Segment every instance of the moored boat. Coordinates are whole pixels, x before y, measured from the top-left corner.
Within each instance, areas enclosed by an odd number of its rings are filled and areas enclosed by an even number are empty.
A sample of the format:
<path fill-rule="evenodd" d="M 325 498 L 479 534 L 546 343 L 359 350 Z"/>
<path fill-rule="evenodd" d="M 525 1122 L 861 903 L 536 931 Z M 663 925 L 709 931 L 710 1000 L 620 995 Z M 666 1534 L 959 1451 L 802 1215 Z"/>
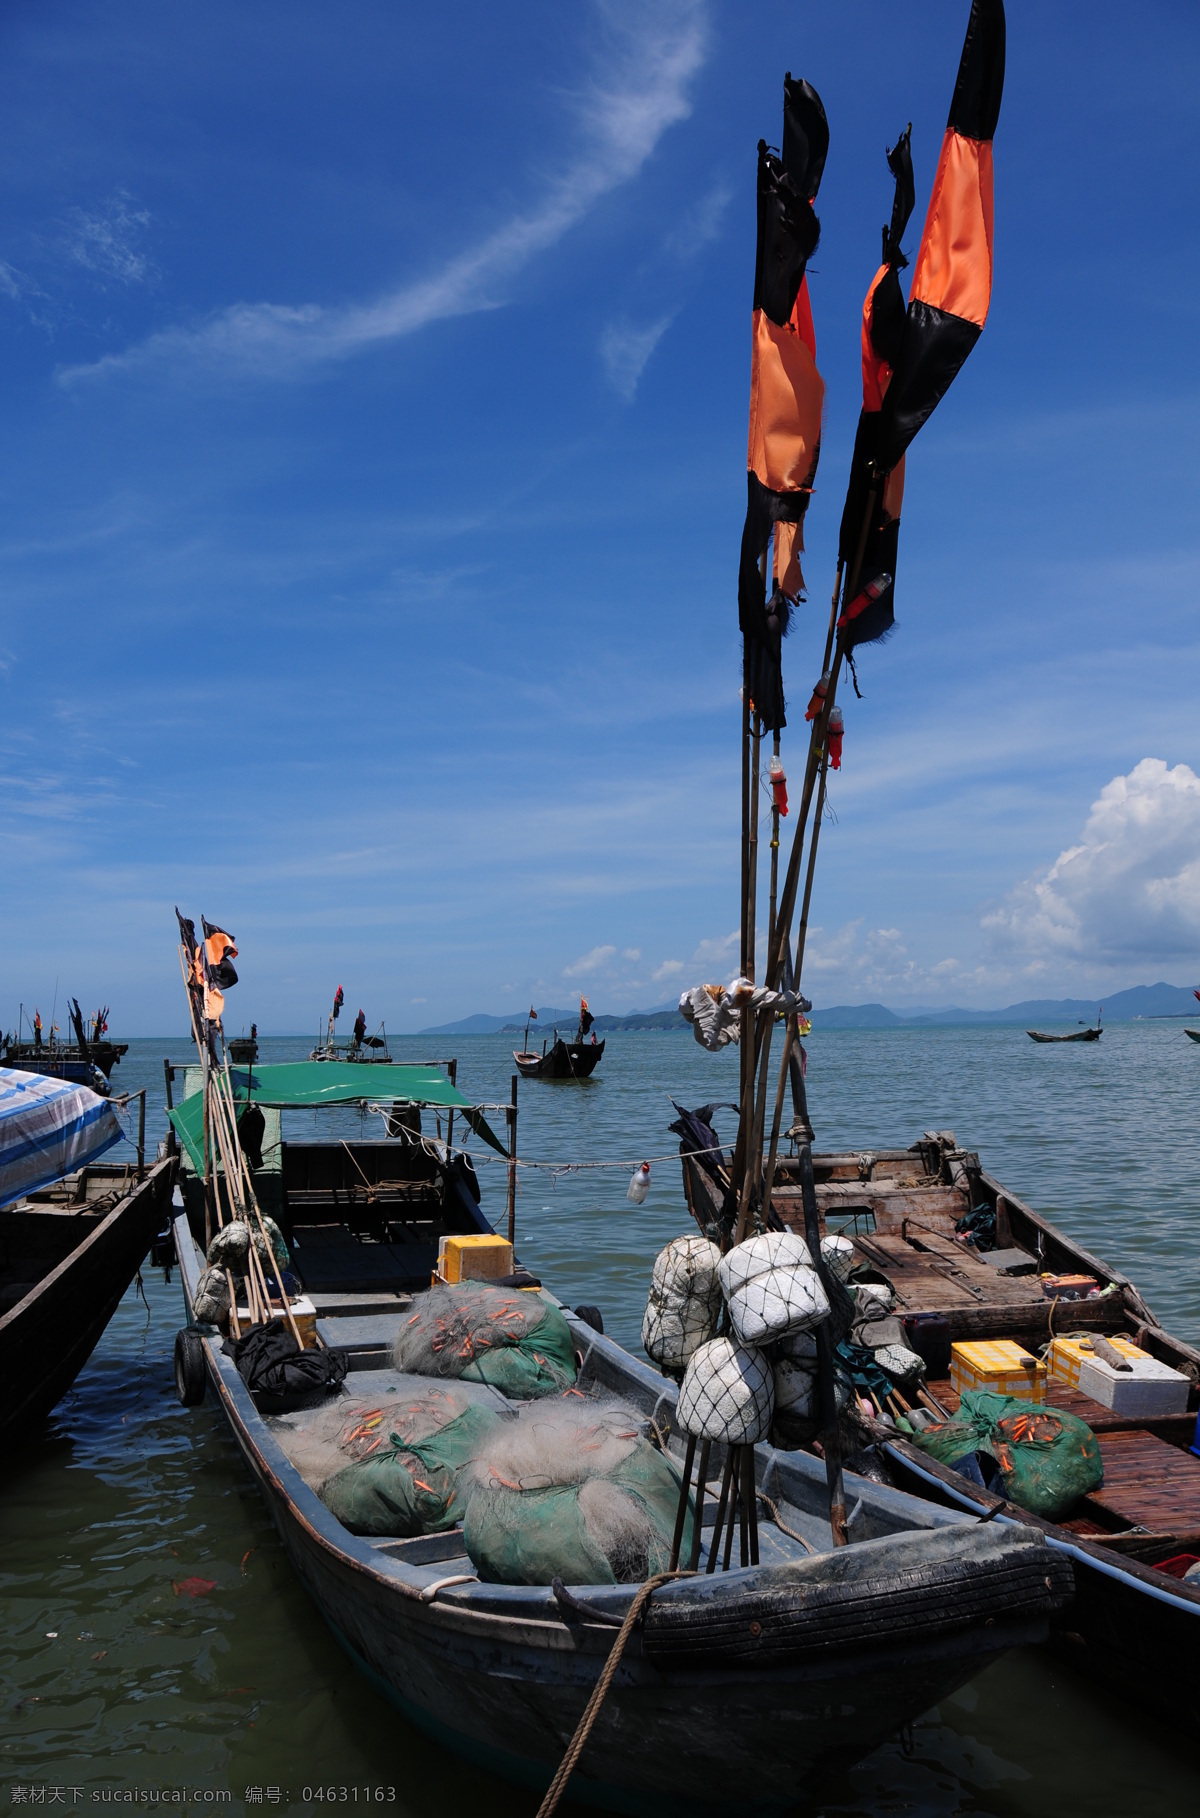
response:
<path fill-rule="evenodd" d="M 1057 1034 L 1029 1030 L 1025 1031 L 1033 1041 L 1040 1043 L 1061 1043 L 1092 1042 L 1099 1041 L 1103 1029 L 1097 1026 L 1067 1033 Z"/>
<path fill-rule="evenodd" d="M 1199 1350 L 1167 1333 L 1127 1277 L 1084 1250 L 990 1175 L 950 1132 L 931 1132 L 909 1149 L 812 1156 L 822 1231 L 841 1232 L 854 1247 L 854 1264 L 890 1284 L 896 1315 L 910 1343 L 932 1318 L 943 1331 L 942 1357 L 929 1363 L 924 1392 L 952 1419 L 960 1403 L 949 1377 L 949 1346 L 957 1341 L 1013 1340 L 1035 1360 L 1054 1338 L 1118 1339 L 1179 1375 L 1177 1411 L 1150 1418 L 1115 1411 L 1051 1374 L 1044 1384 L 1044 1405 L 1081 1418 L 1096 1436 L 1104 1479 L 1053 1522 L 1028 1512 L 973 1478 L 938 1462 L 895 1425 L 881 1422 L 875 1437 L 897 1483 L 940 1504 L 1038 1530 L 1075 1565 L 1076 1601 L 1054 1622 L 1054 1641 L 1086 1666 L 1087 1672 L 1194 1729 L 1200 1707 L 1200 1586 L 1177 1575 L 1200 1558 Z M 728 1157 L 701 1165 L 694 1140 L 681 1143 L 686 1201 L 702 1231 L 716 1240 L 724 1228 Z M 801 1227 L 798 1164 L 779 1162 L 770 1209 L 787 1228 Z"/>
<path fill-rule="evenodd" d="M 1070 1578 L 1038 1536 L 979 1524 L 865 1478 L 849 1477 L 851 1546 L 833 1551 L 824 1467 L 813 1457 L 759 1446 L 753 1463 L 762 1514 L 759 1563 L 661 1585 L 626 1649 L 568 1794 L 622 1812 L 785 1810 L 821 1765 L 858 1758 L 1006 1649 L 1044 1633 L 1048 1611 L 1066 1599 Z M 469 1557 L 462 1527 L 414 1536 L 353 1534 L 335 1518 L 295 1460 L 311 1406 L 270 1413 L 242 1379 L 216 1328 L 194 1323 L 203 1262 L 201 1204 L 184 1184 L 173 1229 L 190 1327 L 186 1347 L 200 1369 L 181 1384 L 187 1400 L 211 1387 L 263 1495 L 297 1574 L 355 1665 L 416 1724 L 455 1751 L 510 1779 L 541 1788 L 551 1780 L 640 1586 L 636 1583 L 547 1585 L 482 1582 Z M 491 1235 L 469 1158 L 433 1141 L 293 1142 L 283 1133 L 254 1176 L 263 1203 L 272 1203 L 315 1320 L 316 1343 L 346 1352 L 350 1370 L 338 1398 L 403 1407 L 425 1381 L 394 1369 L 390 1347 L 427 1288 L 443 1237 Z M 675 1386 L 597 1331 L 594 1310 L 574 1314 L 546 1295 L 567 1321 L 577 1358 L 573 1399 L 614 1396 L 679 1457 Z M 175 1116 L 190 1155 L 195 1117 Z"/>
<path fill-rule="evenodd" d="M 86 1089 L 18 1072 L 0 1073 L 0 1358 L 0 1441 L 32 1432 L 70 1388 L 92 1352 L 163 1222 L 175 1161 L 166 1157 L 151 1167 L 105 1163 L 97 1159 L 119 1140 L 122 1132 L 111 1107 Z"/>
<path fill-rule="evenodd" d="M 529 1049 L 529 1027 L 527 1021 L 522 1051 L 513 1051 L 513 1058 L 521 1077 L 553 1080 L 581 1080 L 591 1076 L 603 1055 L 605 1042 L 592 1035 L 590 1043 L 585 1039 L 595 1020 L 589 1010 L 586 998 L 581 998 L 579 1022 L 574 1041 L 564 1041 L 555 1027 L 552 1045 L 548 1047 L 544 1040 L 541 1054 Z"/>

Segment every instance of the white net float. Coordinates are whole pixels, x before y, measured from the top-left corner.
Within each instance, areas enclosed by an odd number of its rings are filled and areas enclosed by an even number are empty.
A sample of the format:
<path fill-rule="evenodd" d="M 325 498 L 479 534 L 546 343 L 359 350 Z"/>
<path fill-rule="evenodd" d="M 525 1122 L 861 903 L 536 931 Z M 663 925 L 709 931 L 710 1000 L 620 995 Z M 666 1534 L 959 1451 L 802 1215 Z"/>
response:
<path fill-rule="evenodd" d="M 845 1282 L 850 1270 L 854 1265 L 854 1246 L 850 1240 L 839 1234 L 830 1234 L 823 1239 L 820 1245 L 822 1256 L 833 1273 L 839 1281 Z"/>
<path fill-rule="evenodd" d="M 814 1419 L 817 1413 L 816 1385 L 817 1381 L 815 1360 L 810 1368 L 804 1361 L 781 1357 L 774 1366 L 775 1419 L 785 1418 L 809 1420 Z"/>
<path fill-rule="evenodd" d="M 875 1362 L 894 1380 L 902 1384 L 921 1382 L 927 1373 L 925 1360 L 917 1353 L 905 1346 L 897 1344 L 888 1344 L 874 1349 Z"/>
<path fill-rule="evenodd" d="M 756 1345 L 816 1326 L 829 1316 L 829 1303 L 804 1241 L 791 1232 L 767 1232 L 737 1245 L 722 1257 L 719 1274 L 734 1334 L 743 1344 Z"/>
<path fill-rule="evenodd" d="M 687 1435 L 733 1445 L 760 1443 L 769 1433 L 774 1405 L 774 1379 L 771 1365 L 760 1350 L 740 1345 L 724 1336 L 702 1345 L 690 1360 L 681 1385 L 676 1416 L 678 1428 Z"/>
<path fill-rule="evenodd" d="M 642 1342 L 647 1355 L 664 1369 L 683 1369 L 699 1347 L 714 1336 L 720 1316 L 722 1296 L 717 1274 L 721 1254 L 717 1246 L 699 1235 L 673 1239 L 656 1258 L 642 1329 Z"/>

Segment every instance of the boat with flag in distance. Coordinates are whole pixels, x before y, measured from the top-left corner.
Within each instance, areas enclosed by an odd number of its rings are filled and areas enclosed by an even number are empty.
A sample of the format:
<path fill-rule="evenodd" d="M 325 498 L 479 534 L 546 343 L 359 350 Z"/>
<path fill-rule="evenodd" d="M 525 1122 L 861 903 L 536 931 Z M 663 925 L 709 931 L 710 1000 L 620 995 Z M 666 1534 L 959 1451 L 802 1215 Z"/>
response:
<path fill-rule="evenodd" d="M 1200 1350 L 1166 1332 L 1131 1281 L 1090 1253 L 1000 1183 L 948 1131 L 931 1131 L 909 1148 L 811 1155 L 821 1236 L 844 1251 L 843 1270 L 861 1313 L 838 1362 L 880 1413 L 873 1439 L 897 1486 L 985 1517 L 1038 1530 L 1074 1565 L 1076 1596 L 1052 1627 L 1055 1644 L 1088 1672 L 1194 1729 L 1200 1712 L 1200 1388 Z M 1095 1468 L 1057 1510 L 1023 1506 L 1020 1474 L 1000 1467 L 1011 1444 L 1002 1432 L 960 1431 L 963 1395 L 993 1383 L 1017 1397 L 1016 1409 L 1081 1422 L 1080 1442 L 1094 1448 Z M 732 1159 L 701 1112 L 680 1114 L 684 1198 L 702 1234 L 716 1242 L 728 1230 Z M 803 1229 L 802 1161 L 780 1156 L 763 1217 L 786 1231 Z M 987 1374 L 1007 1364 L 1009 1378 Z"/>
<path fill-rule="evenodd" d="M 175 1162 L 165 1155 L 147 1169 L 142 1145 L 135 1166 L 100 1160 L 123 1135 L 114 1106 L 85 1086 L 0 1068 L 0 1378 L 5 1386 L 0 1412 L 0 1440 L 7 1442 L 30 1435 L 65 1395 L 88 1360 L 163 1223 Z"/>
<path fill-rule="evenodd" d="M 529 1044 L 529 1022 L 537 1020 L 537 1011 L 531 1006 L 526 1024 L 522 1051 L 513 1051 L 513 1058 L 521 1077 L 560 1081 L 587 1079 L 594 1073 L 603 1055 L 605 1043 L 592 1034 L 590 1042 L 584 1041 L 594 1023 L 586 997 L 581 997 L 578 1027 L 573 1041 L 565 1041 L 559 1035 L 556 1026 L 550 1046 L 544 1039 L 541 1053 L 531 1050 Z"/>
<path fill-rule="evenodd" d="M 8 1067 L 86 1086 L 101 1096 L 108 1095 L 112 1070 L 128 1050 L 128 1044 L 108 1040 L 108 1005 L 99 1008 L 86 1025 L 77 998 L 68 1001 L 75 1043 L 60 1041 L 55 1026 L 45 1035 L 40 1014 L 36 1009 L 29 1039 L 24 1034 L 24 1008 L 20 1006 L 17 1032 L 6 1035 L 0 1045 L 0 1061 Z"/>
<path fill-rule="evenodd" d="M 365 1012 L 359 1009 L 352 1027 L 351 1040 L 340 1044 L 335 1038 L 335 1026 L 345 1002 L 343 987 L 339 985 L 335 993 L 325 1034 L 310 1053 L 309 1060 L 326 1062 L 337 1061 L 360 1063 L 391 1063 L 392 1058 L 388 1049 L 386 1033 L 382 1022 L 375 1034 L 368 1034 Z M 231 1043 L 231 1058 L 243 1058 L 234 1054 Z"/>
<path fill-rule="evenodd" d="M 470 1509 L 417 1519 L 387 1492 L 367 1515 L 353 1502 L 347 1472 L 407 1456 L 420 1501 L 446 1480 L 427 1439 L 401 1450 L 412 1419 L 452 1397 L 452 1428 L 495 1420 L 503 1432 L 538 1421 L 617 1423 L 620 1442 L 667 1474 L 673 1517 L 686 1443 L 677 1423 L 678 1386 L 604 1336 L 597 1309 L 564 1307 L 492 1232 L 470 1155 L 429 1137 L 361 1141 L 289 1136 L 289 1120 L 323 1102 L 327 1115 L 383 1085 L 364 1070 L 300 1063 L 231 1074 L 235 1096 L 279 1117 L 249 1178 L 287 1248 L 284 1272 L 307 1358 L 340 1361 L 323 1391 L 255 1376 L 246 1348 L 256 1330 L 240 1292 L 213 1300 L 212 1244 L 195 1172 L 203 1151 L 203 1114 L 193 1093 L 171 1115 L 185 1152 L 173 1232 L 188 1323 L 177 1341 L 177 1388 L 186 1404 L 212 1393 L 257 1483 L 297 1575 L 357 1669 L 411 1721 L 449 1749 L 520 1785 L 550 1784 L 619 1639 L 620 1663 L 568 1782 L 570 1797 L 622 1813 L 778 1812 L 827 1764 L 857 1759 L 1012 1646 L 1038 1639 L 1071 1579 L 1037 1535 L 997 1529 L 864 1478 L 850 1476 L 852 1548 L 832 1548 L 822 1465 L 810 1455 L 755 1448 L 756 1558 L 707 1574 L 724 1448 L 714 1448 L 692 1575 L 648 1573 L 648 1558 L 586 1578 L 565 1563 L 559 1576 L 515 1581 L 479 1558 Z M 534 1378 L 506 1392 L 458 1360 L 473 1293 L 495 1296 L 469 1354 L 477 1360 L 496 1319 L 534 1321 Z M 543 1531 L 557 1469 L 575 1470 L 540 1455 L 540 1471 L 509 1541 L 525 1548 Z M 412 1110 L 454 1106 L 460 1131 L 472 1106 L 448 1085 L 397 1065 L 394 1092 L 410 1092 Z M 420 1370 L 402 1347 L 420 1320 L 447 1326 Z"/>

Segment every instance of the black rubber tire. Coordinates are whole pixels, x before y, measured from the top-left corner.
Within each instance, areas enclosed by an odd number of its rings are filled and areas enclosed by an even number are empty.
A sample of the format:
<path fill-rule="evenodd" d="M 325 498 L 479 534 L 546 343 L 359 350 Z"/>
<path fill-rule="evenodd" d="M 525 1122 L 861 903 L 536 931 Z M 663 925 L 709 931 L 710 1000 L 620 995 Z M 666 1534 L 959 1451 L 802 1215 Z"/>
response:
<path fill-rule="evenodd" d="M 599 1334 L 604 1335 L 604 1327 L 602 1315 L 598 1306 L 586 1302 L 574 1309 L 575 1316 Z"/>
<path fill-rule="evenodd" d="M 174 1350 L 174 1371 L 176 1391 L 180 1403 L 185 1406 L 197 1406 L 203 1401 L 206 1388 L 206 1369 L 202 1341 L 199 1334 L 192 1328 L 181 1328 L 176 1335 Z"/>

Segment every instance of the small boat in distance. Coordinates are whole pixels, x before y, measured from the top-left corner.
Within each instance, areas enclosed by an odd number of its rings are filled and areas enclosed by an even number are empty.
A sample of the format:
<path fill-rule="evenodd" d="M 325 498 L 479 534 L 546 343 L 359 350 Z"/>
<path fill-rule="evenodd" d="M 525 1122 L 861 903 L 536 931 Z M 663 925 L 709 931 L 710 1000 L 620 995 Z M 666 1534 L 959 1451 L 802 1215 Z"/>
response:
<path fill-rule="evenodd" d="M 1200 1042 L 1200 1030 L 1185 1029 L 1185 1034 L 1194 1041 Z"/>
<path fill-rule="evenodd" d="M 592 1035 L 590 1044 L 583 1041 L 594 1023 L 586 998 L 581 997 L 578 1029 L 574 1040 L 566 1043 L 555 1028 L 553 1044 L 548 1048 L 545 1041 L 540 1055 L 529 1049 L 529 1023 L 527 1019 L 522 1052 L 513 1050 L 513 1059 L 522 1077 L 555 1080 L 586 1079 L 594 1072 L 604 1052 L 605 1042 Z M 528 1019 L 536 1020 L 537 1012 L 531 1007 Z"/>
<path fill-rule="evenodd" d="M 391 1063 L 392 1059 L 387 1044 L 386 1032 L 382 1023 L 375 1035 L 367 1035 L 365 1014 L 360 1007 L 353 1025 L 352 1040 L 348 1043 L 338 1043 L 335 1039 L 335 1024 L 345 1001 L 343 987 L 338 985 L 328 1020 L 324 1041 L 320 1040 L 308 1057 L 310 1061 L 373 1063 Z"/>
<path fill-rule="evenodd" d="M 1095 1027 L 1086 1027 L 1072 1032 L 1061 1034 L 1045 1033 L 1030 1029 L 1025 1032 L 1034 1042 L 1043 1043 L 1093 1042 L 1100 1040 L 1101 1032 L 1102 1008 L 1101 1006 Z"/>
<path fill-rule="evenodd" d="M 25 1038 L 23 1005 L 20 1006 L 17 1032 L 0 1037 L 0 1065 L 88 1087 L 103 1097 L 110 1092 L 109 1078 L 113 1067 L 127 1051 L 128 1044 L 106 1040 L 108 1005 L 98 1009 L 86 1030 L 78 1000 L 71 999 L 70 1014 L 76 1037 L 75 1043 L 61 1043 L 53 1026 L 45 1039 L 40 1013 L 35 1009 L 30 1039 Z"/>
<path fill-rule="evenodd" d="M 249 1036 L 232 1037 L 227 1040 L 227 1049 L 231 1061 L 238 1065 L 252 1065 L 258 1058 L 257 1025 L 252 1022 Z"/>

